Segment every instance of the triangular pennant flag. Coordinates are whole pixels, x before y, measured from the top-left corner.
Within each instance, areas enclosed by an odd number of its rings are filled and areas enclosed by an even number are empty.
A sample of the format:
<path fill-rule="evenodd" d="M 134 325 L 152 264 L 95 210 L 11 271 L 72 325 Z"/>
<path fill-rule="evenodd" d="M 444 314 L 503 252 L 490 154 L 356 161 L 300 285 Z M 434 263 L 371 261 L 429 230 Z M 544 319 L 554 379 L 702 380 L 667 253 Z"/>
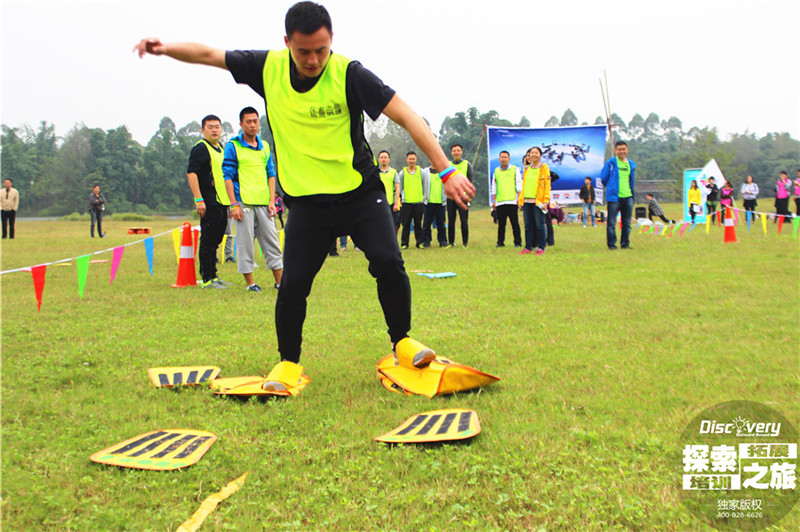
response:
<path fill-rule="evenodd" d="M 149 237 L 144 240 L 145 249 L 149 267 L 149 272 L 152 277 L 153 274 L 153 264 L 154 246 L 153 237 Z"/>
<path fill-rule="evenodd" d="M 285 237 L 285 232 L 282 228 L 279 232 L 279 240 L 281 251 L 285 250 L 284 249 Z"/>
<path fill-rule="evenodd" d="M 712 216 L 710 215 L 706 217 L 706 234 L 709 234 L 710 228 L 711 218 Z"/>
<path fill-rule="evenodd" d="M 750 233 L 751 225 L 752 211 L 748 210 L 746 212 L 746 221 L 748 233 L 749 231 Z"/>
<path fill-rule="evenodd" d="M 110 274 L 110 280 L 109 284 L 112 284 L 115 278 L 124 250 L 124 246 L 120 246 L 113 249 L 112 264 Z"/>
<path fill-rule="evenodd" d="M 179 263 L 180 257 L 181 235 L 181 228 L 172 231 L 173 242 L 176 259 L 176 263 L 180 264 Z"/>
<path fill-rule="evenodd" d="M 260 244 L 257 239 L 254 242 L 254 246 L 257 246 L 259 254 L 259 258 L 262 259 L 263 259 L 263 253 Z"/>
<path fill-rule="evenodd" d="M 760 217 L 762 222 L 762 226 L 764 234 L 765 236 L 767 233 L 767 217 L 765 214 L 761 214 Z"/>
<path fill-rule="evenodd" d="M 648 232 L 648 226 L 643 225 L 642 227 L 642 231 L 641 231 L 643 234 Z"/>
<path fill-rule="evenodd" d="M 722 227 L 722 210 L 718 210 L 716 213 L 717 222 L 719 227 Z"/>
<path fill-rule="evenodd" d="M 76 258 L 77 265 L 78 287 L 79 297 L 82 299 L 86 281 L 88 273 L 88 269 L 89 265 L 90 255 L 87 255 Z"/>
<path fill-rule="evenodd" d="M 683 236 L 684 233 L 686 229 L 690 224 L 687 222 L 686 222 L 682 224 L 679 231 L 679 236 Z"/>
<path fill-rule="evenodd" d="M 40 310 L 42 302 L 42 296 L 45 283 L 46 269 L 46 265 L 39 265 L 31 267 L 31 270 L 37 303 L 37 310 Z"/>
<path fill-rule="evenodd" d="M 783 215 L 778 216 L 777 229 L 778 236 L 780 236 L 784 222 L 785 216 Z"/>
<path fill-rule="evenodd" d="M 220 245 L 218 249 L 219 253 L 219 255 L 220 263 L 224 262 L 225 258 L 225 250 L 226 242 L 228 238 L 228 234 L 224 234 Z"/>
<path fill-rule="evenodd" d="M 692 222 L 691 227 L 690 227 L 688 232 L 691 233 L 691 232 L 695 227 L 697 225 L 695 220 L 695 222 Z"/>
<path fill-rule="evenodd" d="M 794 216 L 792 220 L 793 226 L 793 236 L 797 238 L 798 232 L 798 226 L 800 226 L 800 216 Z"/>
<path fill-rule="evenodd" d="M 676 230 L 676 225 L 672 225 L 671 228 L 670 234 L 669 235 L 670 237 L 674 236 L 675 228 Z"/>
<path fill-rule="evenodd" d="M 233 256 L 234 260 L 236 260 L 237 250 L 237 240 L 238 236 L 235 235 L 231 238 L 233 238 Z"/>
<path fill-rule="evenodd" d="M 194 252 L 194 256 L 197 257 L 198 255 L 199 235 L 200 233 L 199 226 L 195 226 L 197 227 L 193 227 L 192 232 L 193 236 Z"/>

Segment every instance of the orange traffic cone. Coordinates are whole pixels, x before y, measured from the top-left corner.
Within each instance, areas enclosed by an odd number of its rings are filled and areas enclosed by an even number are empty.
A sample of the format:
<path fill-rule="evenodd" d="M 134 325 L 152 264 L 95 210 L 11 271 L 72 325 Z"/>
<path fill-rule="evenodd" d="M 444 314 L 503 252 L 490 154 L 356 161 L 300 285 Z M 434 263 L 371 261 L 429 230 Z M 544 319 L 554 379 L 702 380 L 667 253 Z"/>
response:
<path fill-rule="evenodd" d="M 730 207 L 726 205 L 725 216 L 725 223 L 724 221 L 725 228 L 724 239 L 724 243 L 733 243 L 737 242 L 735 231 L 734 218 Z"/>
<path fill-rule="evenodd" d="M 183 224 L 182 240 L 180 250 L 180 257 L 176 283 L 171 286 L 175 287 L 196 286 L 197 282 L 196 277 L 194 255 L 194 250 L 191 225 L 188 222 Z"/>

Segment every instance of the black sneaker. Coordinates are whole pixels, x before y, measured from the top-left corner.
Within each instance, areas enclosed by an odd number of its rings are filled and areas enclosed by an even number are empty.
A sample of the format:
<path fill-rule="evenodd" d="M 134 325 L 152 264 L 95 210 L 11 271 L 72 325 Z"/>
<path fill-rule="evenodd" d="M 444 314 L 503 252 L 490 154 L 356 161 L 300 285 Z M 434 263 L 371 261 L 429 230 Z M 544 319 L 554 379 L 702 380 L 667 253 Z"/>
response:
<path fill-rule="evenodd" d="M 225 259 L 225 263 L 235 263 L 235 259 L 234 261 L 233 257 L 228 257 Z"/>
<path fill-rule="evenodd" d="M 280 284 L 278 283 L 274 283 L 274 289 L 279 290 L 280 288 Z"/>
<path fill-rule="evenodd" d="M 254 284 L 246 288 L 246 290 L 249 292 L 260 292 L 262 291 L 259 285 L 258 284 Z"/>

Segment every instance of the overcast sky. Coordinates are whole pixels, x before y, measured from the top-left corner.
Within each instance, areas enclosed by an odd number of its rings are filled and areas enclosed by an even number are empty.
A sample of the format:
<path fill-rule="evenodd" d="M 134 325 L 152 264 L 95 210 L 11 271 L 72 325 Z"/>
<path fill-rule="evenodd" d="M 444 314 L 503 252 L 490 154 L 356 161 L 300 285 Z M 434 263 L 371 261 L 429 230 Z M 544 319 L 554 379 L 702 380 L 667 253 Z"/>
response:
<path fill-rule="evenodd" d="M 635 113 L 680 117 L 685 128 L 715 126 L 722 134 L 784 132 L 800 139 L 800 4 L 797 0 L 589 1 L 437 1 L 331 0 L 324 3 L 333 17 L 333 51 L 360 61 L 392 87 L 438 130 L 443 118 L 475 105 L 482 113 L 492 109 L 514 122 L 524 115 L 537 127 L 571 107 L 581 121 L 591 122 L 604 111 L 598 79 L 607 71 L 611 109 L 628 122 Z M 234 2 L 180 1 L 72 1 L 2 0 L 2 123 L 13 126 L 46 120 L 55 124 L 58 135 L 63 135 L 77 122 L 106 129 L 127 125 L 135 138 L 144 145 L 155 132 L 162 116 L 172 117 L 178 128 L 211 112 L 235 124 L 241 107 L 254 104 L 263 114 L 263 102 L 247 87 L 236 85 L 228 72 L 150 56 L 141 61 L 130 50 L 141 37 L 157 36 L 166 41 L 193 40 L 224 49 L 266 49 L 283 47 L 283 19 L 292 2 L 238 0 Z"/>

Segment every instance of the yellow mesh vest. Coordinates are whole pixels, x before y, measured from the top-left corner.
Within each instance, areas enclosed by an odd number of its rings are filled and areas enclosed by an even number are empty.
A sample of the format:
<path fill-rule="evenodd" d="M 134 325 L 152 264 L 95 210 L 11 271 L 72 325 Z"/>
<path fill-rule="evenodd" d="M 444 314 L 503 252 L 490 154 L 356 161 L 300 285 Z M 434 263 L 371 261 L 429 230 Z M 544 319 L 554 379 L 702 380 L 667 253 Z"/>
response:
<path fill-rule="evenodd" d="M 414 174 L 410 174 L 407 166 L 403 170 L 403 185 L 404 203 L 421 203 L 423 200 L 422 175 L 422 169 L 418 166 Z"/>
<path fill-rule="evenodd" d="M 217 202 L 228 207 L 230 203 L 225 184 L 222 168 L 222 164 L 224 157 L 224 152 L 221 144 L 219 145 L 220 151 L 215 150 L 212 145 L 204 139 L 196 144 L 205 144 L 210 157 L 210 163 Z"/>
<path fill-rule="evenodd" d="M 267 163 L 270 151 L 268 145 L 262 141 L 262 150 L 257 150 L 242 145 L 237 138 L 232 140 L 236 152 L 238 163 L 239 194 L 243 203 L 251 205 L 268 205 L 270 198 L 267 170 Z"/>
<path fill-rule="evenodd" d="M 495 200 L 497 203 L 517 200 L 516 199 L 516 167 L 511 165 L 505 170 L 499 167 L 495 169 L 494 178 L 495 176 L 496 194 Z"/>
<path fill-rule="evenodd" d="M 387 201 L 389 205 L 393 205 L 395 197 L 394 180 L 396 176 L 396 171 L 390 167 L 389 170 L 385 172 L 380 171 L 380 178 L 385 188 L 386 193 L 387 197 Z"/>
<path fill-rule="evenodd" d="M 350 133 L 351 122 L 345 91 L 346 71 L 350 60 L 337 54 L 331 54 L 327 65 L 314 87 L 305 93 L 299 93 L 292 88 L 290 78 L 290 55 L 288 49 L 268 52 L 263 72 L 264 87 L 267 112 L 275 143 L 278 175 L 282 189 L 291 196 L 299 197 L 317 194 L 340 194 L 356 189 L 362 182 L 362 175 L 353 168 L 354 153 Z"/>

